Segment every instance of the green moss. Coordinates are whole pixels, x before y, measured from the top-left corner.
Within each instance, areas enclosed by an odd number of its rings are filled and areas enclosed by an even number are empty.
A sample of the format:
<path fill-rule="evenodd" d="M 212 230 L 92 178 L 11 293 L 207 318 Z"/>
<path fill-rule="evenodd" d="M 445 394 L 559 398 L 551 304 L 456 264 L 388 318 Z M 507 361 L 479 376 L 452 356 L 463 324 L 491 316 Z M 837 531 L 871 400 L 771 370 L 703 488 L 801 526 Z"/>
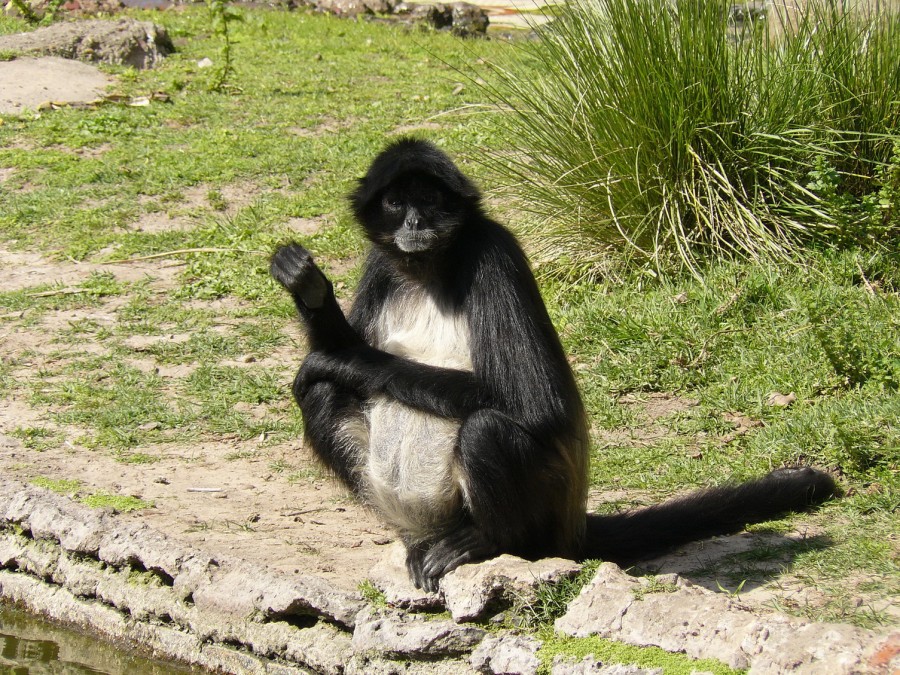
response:
<path fill-rule="evenodd" d="M 36 486 L 50 490 L 59 494 L 71 495 L 79 491 L 82 487 L 82 482 L 78 480 L 62 479 L 53 479 L 38 476 L 32 479 L 31 483 Z"/>
<path fill-rule="evenodd" d="M 114 495 L 103 492 L 98 492 L 79 499 L 82 503 L 93 508 L 109 508 L 119 512 L 129 512 L 154 507 L 153 503 L 131 496 Z"/>
<path fill-rule="evenodd" d="M 569 660 L 580 661 L 589 655 L 605 664 L 632 664 L 647 668 L 661 668 L 664 675 L 687 675 L 699 671 L 704 671 L 720 675 L 735 675 L 742 672 L 731 668 L 720 662 L 712 659 L 694 660 L 682 654 L 670 653 L 656 647 L 639 647 L 628 645 L 597 637 L 573 638 L 554 634 L 543 637 L 544 641 L 538 655 L 541 661 L 541 674 L 549 674 L 555 657 L 561 656 Z"/>

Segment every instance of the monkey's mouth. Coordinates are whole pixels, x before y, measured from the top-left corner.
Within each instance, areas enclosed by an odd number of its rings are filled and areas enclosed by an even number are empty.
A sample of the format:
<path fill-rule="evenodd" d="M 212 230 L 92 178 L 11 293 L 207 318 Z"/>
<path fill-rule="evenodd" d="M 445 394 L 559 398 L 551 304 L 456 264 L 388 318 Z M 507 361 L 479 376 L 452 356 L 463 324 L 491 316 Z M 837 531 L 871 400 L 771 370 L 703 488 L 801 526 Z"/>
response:
<path fill-rule="evenodd" d="M 436 233 L 430 230 L 422 231 L 402 231 L 395 233 L 394 242 L 398 249 L 405 253 L 414 253 L 423 252 L 431 249 L 439 237 Z"/>

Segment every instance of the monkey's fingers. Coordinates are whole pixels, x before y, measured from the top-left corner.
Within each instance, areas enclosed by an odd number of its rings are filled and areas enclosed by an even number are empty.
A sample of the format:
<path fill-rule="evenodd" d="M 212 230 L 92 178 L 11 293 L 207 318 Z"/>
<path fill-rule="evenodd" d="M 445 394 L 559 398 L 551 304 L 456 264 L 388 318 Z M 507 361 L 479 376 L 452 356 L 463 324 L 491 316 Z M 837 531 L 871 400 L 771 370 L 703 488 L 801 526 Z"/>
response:
<path fill-rule="evenodd" d="M 436 591 L 440 578 L 460 565 L 487 559 L 497 553 L 496 544 L 489 542 L 479 530 L 473 526 L 460 528 L 437 542 L 426 552 L 422 572 L 424 576 L 424 585 L 426 589 Z"/>
<path fill-rule="evenodd" d="M 297 243 L 292 243 L 279 248 L 272 257 L 270 265 L 270 273 L 285 289 L 289 291 L 300 309 L 313 310 L 321 308 L 325 303 L 331 290 L 331 284 L 315 263 L 309 251 Z"/>
<path fill-rule="evenodd" d="M 426 579 L 423 570 L 424 557 L 427 549 L 425 543 L 418 543 L 407 548 L 406 566 L 410 578 L 417 589 L 434 590 L 426 588 Z"/>

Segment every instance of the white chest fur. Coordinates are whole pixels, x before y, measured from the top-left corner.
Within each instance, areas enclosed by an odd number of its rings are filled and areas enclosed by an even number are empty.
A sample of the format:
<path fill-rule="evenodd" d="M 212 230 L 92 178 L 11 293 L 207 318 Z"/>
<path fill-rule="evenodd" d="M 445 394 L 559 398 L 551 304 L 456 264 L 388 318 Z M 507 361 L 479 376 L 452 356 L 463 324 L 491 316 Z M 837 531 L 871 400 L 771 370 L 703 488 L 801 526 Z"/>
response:
<path fill-rule="evenodd" d="M 386 303 L 379 317 L 376 332 L 376 347 L 393 354 L 430 365 L 471 371 L 471 360 L 469 348 L 469 332 L 465 317 L 453 313 L 438 306 L 430 295 L 418 289 L 407 292 L 399 299 Z"/>
<path fill-rule="evenodd" d="M 369 454 L 365 472 L 370 501 L 401 533 L 413 538 L 426 537 L 453 515 L 460 498 L 460 485 L 454 474 L 453 456 L 459 429 L 459 421 L 440 418 L 409 407 L 385 396 L 371 400 L 367 413 L 369 432 Z M 428 365 L 471 371 L 468 327 L 464 318 L 441 308 L 422 290 L 412 290 L 397 301 L 386 303 L 377 323 L 375 346 L 392 354 Z"/>

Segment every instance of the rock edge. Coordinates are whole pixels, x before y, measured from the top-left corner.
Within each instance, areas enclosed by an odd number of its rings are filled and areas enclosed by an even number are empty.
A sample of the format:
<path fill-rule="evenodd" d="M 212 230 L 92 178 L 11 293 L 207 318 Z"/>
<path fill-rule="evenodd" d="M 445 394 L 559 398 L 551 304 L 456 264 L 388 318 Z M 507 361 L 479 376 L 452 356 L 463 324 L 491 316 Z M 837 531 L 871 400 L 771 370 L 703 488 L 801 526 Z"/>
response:
<path fill-rule="evenodd" d="M 392 593 L 403 606 L 448 607 L 454 619 L 399 610 L 388 601 L 368 603 L 358 594 L 343 591 L 312 575 L 285 575 L 238 560 L 211 556 L 148 527 L 82 505 L 48 491 L 0 477 L 0 598 L 62 623 L 68 623 L 162 657 L 225 673 L 386 673 L 538 673 L 540 640 L 508 630 L 487 631 L 466 621 L 485 621 L 505 607 L 509 595 L 522 599 L 541 584 L 553 584 L 578 572 L 572 561 L 544 560 L 531 563 L 509 556 L 459 568 L 445 579 L 442 593 L 425 599 L 414 588 L 406 599 L 402 583 L 386 570 L 373 583 L 391 583 Z M 641 646 L 654 645 L 697 658 L 715 658 L 753 673 L 846 673 L 893 673 L 900 664 L 900 631 L 884 634 L 839 624 L 818 624 L 780 614 L 752 612 L 732 598 L 697 587 L 674 575 L 652 579 L 632 577 L 606 562 L 556 623 L 557 631 L 576 637 L 595 635 Z M 654 672 L 630 666 L 603 665 L 592 656 L 579 662 L 559 660 L 552 664 L 551 673 L 648 674 Z M 395 550 L 388 561 L 403 558 Z"/>

